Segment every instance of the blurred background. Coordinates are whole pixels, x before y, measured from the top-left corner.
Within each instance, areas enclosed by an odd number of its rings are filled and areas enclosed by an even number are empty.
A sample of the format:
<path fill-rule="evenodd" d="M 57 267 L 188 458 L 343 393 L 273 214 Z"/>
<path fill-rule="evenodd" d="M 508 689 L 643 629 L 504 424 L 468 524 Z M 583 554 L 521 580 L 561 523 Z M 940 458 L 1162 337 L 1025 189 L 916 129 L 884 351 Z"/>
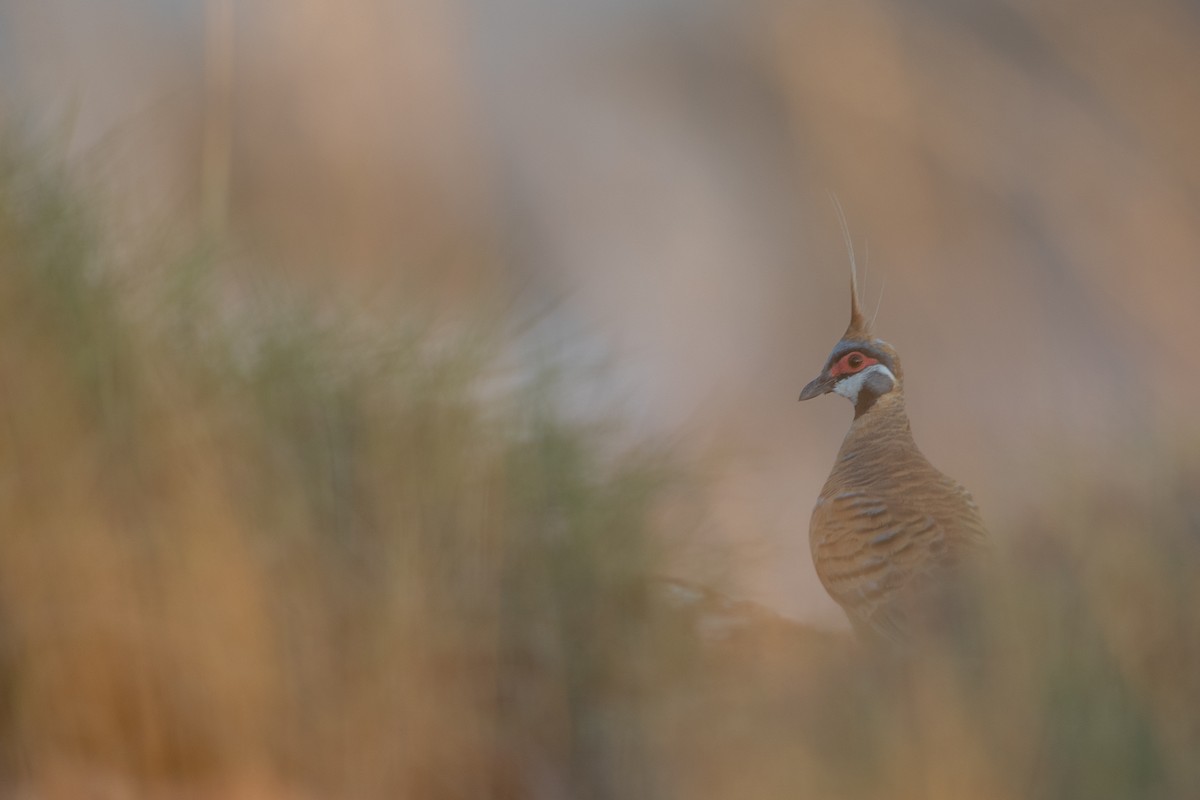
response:
<path fill-rule="evenodd" d="M 282 774 L 314 793 L 428 797 L 770 796 L 799 787 L 826 796 L 863 796 L 905 780 L 912 796 L 1107 796 L 1187 796 L 1196 770 L 1173 771 L 1199 734 L 1182 701 L 1198 701 L 1193 560 L 1198 523 L 1200 334 L 1200 12 L 1183 0 L 1118 3 L 645 0 L 358 0 L 348 3 L 212 0 L 20 1 L 0 5 L 0 130 L 5 131 L 6 391 L 9 524 L 6 583 L 8 774 L 22 784 L 32 764 L 87 761 L 87 774 L 239 775 L 214 792 L 274 797 Z M 639 638 L 619 620 L 657 618 L 637 576 L 671 574 L 762 605 L 821 641 L 846 627 L 808 559 L 808 516 L 852 415 L 842 400 L 795 401 L 847 324 L 848 259 L 831 195 L 844 206 L 876 330 L 902 354 L 914 434 L 931 461 L 972 489 L 997 539 L 1013 543 L 1073 600 L 1041 632 L 1078 629 L 1078 608 L 1099 609 L 1094 642 L 1097 693 L 1132 697 L 1060 730 L 1070 765 L 1108 760 L 1120 779 L 1059 769 L 1024 753 L 1001 769 L 976 751 L 945 776 L 918 757 L 884 756 L 855 783 L 828 778 L 845 752 L 742 740 L 667 749 L 655 735 L 699 713 L 689 698 L 662 709 L 613 688 L 677 686 L 678 648 L 646 671 L 616 657 Z M 805 692 L 875 702 L 840 682 L 840 649 Z M 453 644 L 441 662 L 405 647 L 432 618 Z M 579 655 L 571 633 L 606 629 L 626 645 Z M 684 779 L 664 768 L 700 752 L 722 776 Z M 759 716 L 772 702 L 737 697 L 745 725 L 793 742 Z M 45 796 L 79 796 L 76 778 L 35 771 Z M 925 743 L 962 740 L 963 719 L 938 719 Z M 1018 762 L 1061 783 L 1007 785 Z M 498 753 L 491 734 L 511 724 L 529 735 Z M 381 606 L 400 610 L 364 633 L 354 621 Z M 726 664 L 703 680 L 762 674 Z M 444 772 L 475 758 L 477 781 Z M 126 480 L 113 467 L 144 462 L 144 476 Z M 828 710 L 795 712 L 818 732 Z M 564 556 L 557 530 L 584 531 Z M 178 669 L 200 676 L 181 701 Z M 212 745 L 213 730 L 237 731 L 236 743 Z M 510 655 L 542 681 L 512 676 Z M 525 607 L 562 610 L 542 621 Z M 464 661 L 497 680 L 476 681 Z"/>
<path fill-rule="evenodd" d="M 807 561 L 806 518 L 851 414 L 835 399 L 799 407 L 794 400 L 845 326 L 848 262 L 829 194 L 839 197 L 867 273 L 864 290 L 871 308 L 886 283 L 876 329 L 905 356 L 914 429 L 931 458 L 971 487 L 997 526 L 1020 514 L 1036 497 L 1047 457 L 1117 460 L 1127 444 L 1191 427 L 1200 358 L 1187 344 L 1198 333 L 1190 300 L 1200 295 L 1200 149 L 1198 17 L 1187 3 L 1057 5 L 936 3 L 510 2 L 204 3 L 176 2 L 9 4 L 3 18 L 4 112 L 59 137 L 71 165 L 106 178 L 141 225 L 195 216 L 295 279 L 356 297 L 419 292 L 445 310 L 511 295 L 546 323 L 535 335 L 572 341 L 578 359 L 604 360 L 609 369 L 589 395 L 701 453 L 720 453 L 715 525 L 759 554 L 739 565 L 749 591 L 798 616 L 837 620 Z"/>

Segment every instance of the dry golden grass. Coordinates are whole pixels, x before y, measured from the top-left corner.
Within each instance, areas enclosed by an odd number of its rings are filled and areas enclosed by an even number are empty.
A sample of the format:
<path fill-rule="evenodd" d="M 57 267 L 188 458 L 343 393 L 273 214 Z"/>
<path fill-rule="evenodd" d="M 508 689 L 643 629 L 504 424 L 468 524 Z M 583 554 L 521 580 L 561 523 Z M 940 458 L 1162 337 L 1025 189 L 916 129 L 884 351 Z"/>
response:
<path fill-rule="evenodd" d="M 1007 543 L 976 627 L 966 642 L 929 643 L 910 659 L 872 655 L 841 636 L 773 620 L 713 643 L 695 635 L 696 619 L 660 599 L 653 576 L 666 568 L 664 532 L 651 522 L 682 473 L 660 454 L 612 458 L 596 432 L 560 421 L 544 388 L 496 392 L 497 359 L 476 337 L 382 330 L 353 334 L 299 306 L 271 303 L 240 319 L 215 313 L 204 280 L 182 296 L 130 287 L 90 231 L 87 210 L 57 176 L 8 153 L 0 184 L 0 769 L 6 790 L 47 798 L 97 796 L 518 798 L 756 797 L 1021 798 L 1188 797 L 1200 782 L 1200 510 L 1198 444 L 1183 442 L 1128 455 L 1128 473 L 1051 480 L 1040 515 L 999 537 Z"/>

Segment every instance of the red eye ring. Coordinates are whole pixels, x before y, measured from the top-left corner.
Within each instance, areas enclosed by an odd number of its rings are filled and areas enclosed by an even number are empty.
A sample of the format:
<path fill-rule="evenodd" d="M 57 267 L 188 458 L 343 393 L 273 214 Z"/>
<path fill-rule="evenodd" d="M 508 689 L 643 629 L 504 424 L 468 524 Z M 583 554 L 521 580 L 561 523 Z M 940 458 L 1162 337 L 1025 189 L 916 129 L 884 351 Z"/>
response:
<path fill-rule="evenodd" d="M 857 373 L 869 366 L 880 363 L 879 361 L 859 351 L 852 351 L 839 359 L 830 369 L 830 375 L 835 377 Z"/>

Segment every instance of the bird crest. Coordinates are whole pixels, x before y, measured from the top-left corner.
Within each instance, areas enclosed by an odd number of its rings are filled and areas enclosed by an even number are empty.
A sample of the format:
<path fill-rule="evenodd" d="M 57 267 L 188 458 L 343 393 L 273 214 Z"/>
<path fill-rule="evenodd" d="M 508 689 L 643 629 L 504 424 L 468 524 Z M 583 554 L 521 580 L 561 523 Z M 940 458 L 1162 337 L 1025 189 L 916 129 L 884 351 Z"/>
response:
<path fill-rule="evenodd" d="M 857 277 L 857 264 L 851 235 L 844 211 L 839 200 L 833 195 L 832 200 L 838 216 L 850 264 L 851 317 L 849 325 L 843 337 L 844 340 L 870 340 L 872 325 L 866 318 L 861 309 Z"/>
<path fill-rule="evenodd" d="M 857 281 L 856 269 L 852 250 L 851 252 L 851 316 L 849 325 L 843 338 L 848 339 L 871 339 L 871 326 L 861 311 Z"/>

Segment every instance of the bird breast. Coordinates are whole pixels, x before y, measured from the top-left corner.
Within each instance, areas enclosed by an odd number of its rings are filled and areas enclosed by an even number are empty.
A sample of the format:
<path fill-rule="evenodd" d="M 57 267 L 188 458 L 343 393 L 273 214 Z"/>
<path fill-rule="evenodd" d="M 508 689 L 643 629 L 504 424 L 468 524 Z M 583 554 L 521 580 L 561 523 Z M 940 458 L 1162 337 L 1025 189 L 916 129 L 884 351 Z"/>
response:
<path fill-rule="evenodd" d="M 903 624 L 897 618 L 902 599 L 930 588 L 967 553 L 981 548 L 986 537 L 979 512 L 969 494 L 958 484 L 933 467 L 914 444 L 902 404 L 894 403 L 869 413 L 853 423 L 813 512 L 810 536 L 814 565 L 824 586 L 858 626 L 900 628 Z"/>

